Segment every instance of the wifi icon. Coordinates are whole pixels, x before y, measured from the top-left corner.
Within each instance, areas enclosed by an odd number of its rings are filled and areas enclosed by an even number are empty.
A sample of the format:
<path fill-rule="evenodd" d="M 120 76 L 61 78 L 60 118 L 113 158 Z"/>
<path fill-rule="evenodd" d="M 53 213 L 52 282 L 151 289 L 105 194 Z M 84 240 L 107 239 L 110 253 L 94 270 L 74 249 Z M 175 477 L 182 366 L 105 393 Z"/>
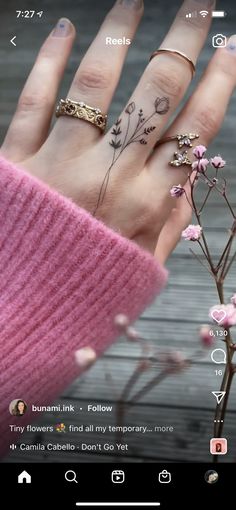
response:
<path fill-rule="evenodd" d="M 202 17 L 204 18 L 210 13 L 208 11 L 204 10 L 203 10 L 199 12 Z"/>

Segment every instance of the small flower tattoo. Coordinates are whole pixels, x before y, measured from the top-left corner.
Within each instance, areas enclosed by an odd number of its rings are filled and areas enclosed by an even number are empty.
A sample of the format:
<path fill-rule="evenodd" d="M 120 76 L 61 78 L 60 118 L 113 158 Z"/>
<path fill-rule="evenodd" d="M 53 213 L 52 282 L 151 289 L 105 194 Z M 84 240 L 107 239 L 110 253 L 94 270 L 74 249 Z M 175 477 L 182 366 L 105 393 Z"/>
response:
<path fill-rule="evenodd" d="M 138 111 L 135 102 L 133 101 L 128 104 L 125 109 L 125 117 L 117 120 L 111 131 L 112 138 L 109 143 L 113 150 L 112 159 L 111 163 L 106 173 L 101 186 L 96 206 L 93 214 L 95 215 L 98 208 L 103 203 L 108 186 L 110 174 L 114 166 L 121 155 L 131 144 L 137 143 L 143 145 L 148 145 L 148 137 L 157 127 L 149 122 L 157 115 L 164 115 L 169 111 L 170 105 L 169 99 L 166 97 L 157 97 L 154 103 L 154 111 L 146 118 L 141 107 Z M 131 118 L 136 115 L 136 124 L 131 132 Z"/>

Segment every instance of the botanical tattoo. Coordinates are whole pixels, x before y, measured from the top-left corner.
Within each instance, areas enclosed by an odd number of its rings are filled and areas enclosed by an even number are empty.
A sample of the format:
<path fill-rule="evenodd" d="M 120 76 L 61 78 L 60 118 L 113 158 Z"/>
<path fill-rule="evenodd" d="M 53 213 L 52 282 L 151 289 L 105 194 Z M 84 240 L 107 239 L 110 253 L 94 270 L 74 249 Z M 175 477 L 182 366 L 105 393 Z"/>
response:
<path fill-rule="evenodd" d="M 125 119 L 118 119 L 113 128 L 111 133 L 113 137 L 109 143 L 113 149 L 112 160 L 103 180 L 94 214 L 95 215 L 98 208 L 103 202 L 107 189 L 111 171 L 117 161 L 128 146 L 134 143 L 139 143 L 146 146 L 148 137 L 157 127 L 149 123 L 155 115 L 163 115 L 167 113 L 169 109 L 169 100 L 166 96 L 161 98 L 157 97 L 154 103 L 154 110 L 150 116 L 146 118 L 143 113 L 143 109 L 139 109 L 137 114 L 136 125 L 133 132 L 130 132 L 131 116 L 135 115 L 136 109 L 135 102 L 129 103 L 125 110 L 126 115 Z M 126 126 L 124 126 L 125 120 L 126 122 Z"/>

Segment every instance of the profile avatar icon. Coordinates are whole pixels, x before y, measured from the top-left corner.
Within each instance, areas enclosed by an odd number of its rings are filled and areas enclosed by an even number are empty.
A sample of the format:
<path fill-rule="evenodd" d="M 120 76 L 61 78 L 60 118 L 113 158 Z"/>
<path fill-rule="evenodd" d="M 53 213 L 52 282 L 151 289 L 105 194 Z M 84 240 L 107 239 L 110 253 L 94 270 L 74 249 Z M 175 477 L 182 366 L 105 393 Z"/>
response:
<path fill-rule="evenodd" d="M 19 417 L 22 416 L 26 413 L 27 409 L 27 405 L 25 401 L 22 399 L 15 399 L 10 403 L 9 410 L 11 415 Z"/>
<path fill-rule="evenodd" d="M 207 483 L 212 484 L 216 483 L 218 481 L 219 477 L 218 473 L 214 470 L 208 470 L 205 474 L 204 478 Z"/>

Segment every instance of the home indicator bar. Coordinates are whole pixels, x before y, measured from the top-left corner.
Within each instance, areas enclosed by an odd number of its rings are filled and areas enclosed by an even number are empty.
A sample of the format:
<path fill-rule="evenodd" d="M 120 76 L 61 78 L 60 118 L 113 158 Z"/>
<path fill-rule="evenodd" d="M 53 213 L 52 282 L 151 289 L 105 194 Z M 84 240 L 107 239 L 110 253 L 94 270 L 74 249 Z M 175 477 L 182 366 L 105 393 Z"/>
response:
<path fill-rule="evenodd" d="M 88 502 L 84 503 L 82 502 L 78 502 L 77 501 L 76 506 L 81 507 L 159 507 L 161 503 L 157 502 L 107 502 Z"/>

